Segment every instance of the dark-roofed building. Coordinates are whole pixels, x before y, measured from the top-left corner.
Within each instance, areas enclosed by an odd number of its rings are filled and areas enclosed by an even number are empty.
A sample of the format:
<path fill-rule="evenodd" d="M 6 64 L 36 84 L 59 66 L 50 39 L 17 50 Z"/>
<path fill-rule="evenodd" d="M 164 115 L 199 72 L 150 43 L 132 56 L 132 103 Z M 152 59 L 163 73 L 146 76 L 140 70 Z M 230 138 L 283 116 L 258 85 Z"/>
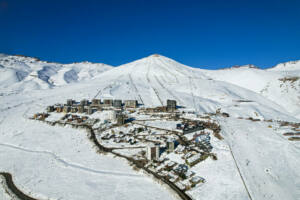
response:
<path fill-rule="evenodd" d="M 137 100 L 125 100 L 124 103 L 126 108 L 136 108 L 138 104 Z"/>
<path fill-rule="evenodd" d="M 79 105 L 77 106 L 78 112 L 79 113 L 83 113 L 85 110 L 83 105 Z"/>
<path fill-rule="evenodd" d="M 90 107 L 88 107 L 87 110 L 87 114 L 91 115 L 92 113 L 93 115 L 93 109 Z"/>
<path fill-rule="evenodd" d="M 112 106 L 113 104 L 113 100 L 111 99 L 104 99 L 103 102 L 104 106 Z"/>
<path fill-rule="evenodd" d="M 54 110 L 54 106 L 48 106 L 47 108 L 47 112 L 53 112 Z"/>
<path fill-rule="evenodd" d="M 92 99 L 92 105 L 95 106 L 99 106 L 101 104 L 101 100 L 99 99 Z"/>
<path fill-rule="evenodd" d="M 121 113 L 116 113 L 116 121 L 117 125 L 123 125 L 125 122 L 125 115 Z"/>
<path fill-rule="evenodd" d="M 71 111 L 71 106 L 64 106 L 63 108 L 63 112 L 67 113 Z"/>
<path fill-rule="evenodd" d="M 169 100 L 168 98 L 167 103 L 167 111 L 171 111 L 171 112 L 176 110 L 176 101 L 174 100 Z"/>
<path fill-rule="evenodd" d="M 120 108 L 122 107 L 122 100 L 116 99 L 114 100 L 113 101 L 113 107 Z"/>
<path fill-rule="evenodd" d="M 70 99 L 67 99 L 67 106 L 72 106 L 74 104 L 74 100 Z"/>
<path fill-rule="evenodd" d="M 86 99 L 84 99 L 80 101 L 80 105 L 87 106 L 89 103 L 90 102 Z"/>

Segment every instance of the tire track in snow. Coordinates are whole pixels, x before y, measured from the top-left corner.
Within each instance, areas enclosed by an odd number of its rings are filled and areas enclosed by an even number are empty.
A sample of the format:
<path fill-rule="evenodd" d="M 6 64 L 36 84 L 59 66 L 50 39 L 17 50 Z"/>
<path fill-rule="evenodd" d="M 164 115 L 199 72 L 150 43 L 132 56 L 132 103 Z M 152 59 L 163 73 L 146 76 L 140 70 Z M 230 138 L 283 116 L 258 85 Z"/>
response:
<path fill-rule="evenodd" d="M 161 105 L 162 106 L 163 106 L 163 102 L 160 97 L 158 91 L 157 92 L 156 87 L 155 89 L 151 83 L 149 76 L 150 67 L 150 63 L 148 61 L 148 67 L 146 75 L 146 79 L 147 79 L 149 85 L 152 89 L 156 95 Z"/>
<path fill-rule="evenodd" d="M 176 96 L 168 89 L 162 84 L 156 75 L 154 75 L 155 78 L 159 85 L 166 91 L 168 91 L 166 92 L 180 103 L 180 105 L 183 105 L 183 102 Z"/>
<path fill-rule="evenodd" d="M 234 161 L 236 167 L 241 179 L 247 193 L 250 200 L 252 200 L 252 198 L 250 194 L 245 181 L 239 167 L 238 166 L 237 162 L 235 158 L 230 145 L 228 143 L 228 146 L 230 150 L 230 152 Z"/>
<path fill-rule="evenodd" d="M 131 74 L 128 74 L 131 84 L 133 87 L 135 91 L 143 105 L 144 105 L 144 103 L 140 94 L 138 91 L 138 90 L 136 86 L 133 81 Z"/>
<path fill-rule="evenodd" d="M 98 89 L 97 93 L 96 94 L 93 98 L 94 99 L 98 97 L 102 92 L 103 91 L 105 91 L 107 89 L 112 88 L 112 87 L 115 83 L 114 81 L 113 83 L 108 85 L 101 89 Z M 124 75 L 121 75 L 117 77 L 116 80 L 122 79 L 120 78 Z M 109 92 L 112 97 L 111 91 L 110 89 Z"/>
<path fill-rule="evenodd" d="M 21 106 L 24 105 L 32 104 L 34 102 L 38 100 L 31 100 L 26 102 L 25 102 L 10 106 L 6 107 L 7 108 L 0 109 L 0 113 L 1 112 L 12 109 L 12 108 L 16 108 Z"/>
<path fill-rule="evenodd" d="M 192 98 L 195 111 L 197 112 L 198 109 L 197 108 L 195 98 L 193 91 L 192 84 L 193 84 L 192 81 L 192 77 L 189 76 L 188 79 L 189 79 L 190 91 Z"/>
<path fill-rule="evenodd" d="M 64 160 L 55 154 L 51 152 L 47 151 L 37 151 L 24 148 L 9 144 L 1 143 L 0 142 L 0 146 L 9 147 L 7 148 L 15 149 L 21 151 L 30 153 L 43 154 L 50 156 L 59 163 L 66 167 L 70 167 L 76 169 L 92 173 L 108 175 L 122 176 L 135 177 L 140 178 L 141 176 L 136 175 L 132 174 L 117 172 L 112 172 L 108 171 L 98 170 L 93 169 L 82 166 L 76 164 L 70 163 Z"/>
<path fill-rule="evenodd" d="M 101 95 L 101 91 L 103 90 L 99 89 L 101 90 L 98 90 L 97 94 L 92 98 L 95 99 L 96 99 L 96 98 L 100 93 Z"/>
<path fill-rule="evenodd" d="M 175 77 L 177 83 L 179 83 L 177 76 L 169 70 L 167 68 L 168 64 L 164 62 L 166 61 L 163 59 L 160 60 L 163 65 L 160 66 L 163 67 L 165 71 L 167 71 L 170 75 Z M 178 70 L 176 70 L 176 66 L 174 69 L 178 72 Z M 184 73 L 180 72 L 178 73 L 182 74 Z M 166 66 L 163 66 L 164 65 Z"/>

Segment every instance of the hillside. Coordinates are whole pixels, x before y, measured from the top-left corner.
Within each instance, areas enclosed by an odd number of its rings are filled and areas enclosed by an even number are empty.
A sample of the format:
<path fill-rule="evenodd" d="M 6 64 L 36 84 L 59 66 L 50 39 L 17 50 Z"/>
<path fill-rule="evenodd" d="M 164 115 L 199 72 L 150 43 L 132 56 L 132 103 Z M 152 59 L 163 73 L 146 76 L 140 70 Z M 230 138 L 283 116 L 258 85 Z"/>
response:
<path fill-rule="evenodd" d="M 221 107 L 226 111 L 234 110 L 235 113 L 245 109 L 237 109 L 237 107 L 253 107 L 253 104 L 258 104 L 266 109 L 273 109 L 283 113 L 288 113 L 293 116 L 300 117 L 300 108 L 299 104 L 300 92 L 300 62 L 298 61 L 279 64 L 275 67 L 263 70 L 251 65 L 217 70 L 204 70 L 183 65 L 171 59 L 158 55 L 154 55 L 114 68 L 108 65 L 97 63 L 91 63 L 87 62 L 67 64 L 51 63 L 39 60 L 35 58 L 20 56 L 12 56 L 1 54 L 0 59 L 0 71 L 2 75 L 0 79 L 1 95 L 17 93 L 24 91 L 28 91 L 51 88 L 84 81 L 91 81 L 95 78 L 95 83 L 106 81 L 105 85 L 101 84 L 96 89 L 102 89 L 102 97 L 118 96 L 125 95 L 143 102 L 147 105 L 160 105 L 168 98 L 177 99 L 181 104 L 185 106 L 185 104 L 199 112 L 211 112 Z M 253 109 L 253 112 L 247 112 L 252 117 L 268 117 L 268 115 L 258 112 Z M 241 100 L 252 102 L 250 103 L 240 103 Z M 102 76 L 102 72 L 110 71 Z M 250 94 L 248 90 L 255 92 Z"/>
<path fill-rule="evenodd" d="M 174 99 L 178 101 L 179 105 L 186 107 L 201 113 L 208 112 L 215 112 L 219 107 L 224 112 L 228 112 L 237 117 L 241 116 L 268 119 L 275 118 L 280 115 L 283 118 L 288 118 L 287 109 L 274 101 L 272 101 L 258 93 L 251 88 L 247 88 L 246 85 L 233 83 L 228 80 L 216 80 L 219 78 L 212 76 L 213 71 L 207 71 L 186 66 L 163 56 L 154 55 L 126 64 L 120 66 L 106 72 L 99 76 L 99 78 L 87 83 L 91 91 L 91 97 L 99 92 L 98 98 L 123 98 L 136 99 L 146 106 L 157 106 L 164 105 L 167 99 Z M 227 77 L 222 75 L 221 77 Z"/>
<path fill-rule="evenodd" d="M 231 68 L 219 70 L 210 70 L 204 71 L 205 74 L 215 80 L 225 81 L 226 82 L 231 83 L 255 92 L 280 105 L 288 112 L 299 119 L 300 115 L 300 61 L 294 61 L 296 62 L 291 62 L 279 64 L 272 68 L 264 70 L 247 66 L 244 66 L 236 68 Z"/>
<path fill-rule="evenodd" d="M 100 63 L 81 62 L 81 63 L 64 64 L 54 63 L 42 61 L 36 58 L 27 57 L 23 56 L 12 56 L 1 54 L 0 57 L 0 71 L 1 75 L 0 79 L 1 91 L 1 95 L 17 93 L 24 91 L 29 91 L 39 89 L 44 89 L 51 88 L 68 84 L 84 80 L 90 80 L 96 77 L 103 72 L 112 68 L 111 66 Z"/>
<path fill-rule="evenodd" d="M 27 57 L 0 55 L 1 72 L 0 83 L 1 96 L 0 121 L 0 161 L 0 171 L 12 173 L 16 185 L 26 193 L 40 199 L 165 199 L 178 199 L 173 193 L 140 171 L 133 170 L 124 159 L 116 158 L 109 154 L 97 154 L 94 147 L 83 130 L 79 129 L 75 130 L 68 126 L 60 127 L 53 127 L 41 122 L 28 119 L 35 113 L 45 111 L 46 106 L 64 102 L 71 98 L 76 100 L 97 98 L 128 99 L 137 99 L 141 107 L 148 107 L 166 105 L 166 99 L 174 99 L 187 115 L 197 119 L 197 114 L 202 115 L 210 114 L 212 119 L 220 123 L 222 140 L 212 137 L 213 153 L 217 154 L 218 160 L 208 159 L 192 168 L 208 181 L 202 186 L 192 189 L 187 193 L 195 199 L 248 199 L 251 194 L 252 199 L 275 200 L 286 199 L 291 200 L 299 198 L 299 175 L 298 171 L 300 150 L 299 142 L 290 140 L 282 134 L 291 131 L 291 127 L 281 124 L 278 120 L 293 122 L 299 122 L 299 80 L 290 78 L 298 76 L 298 65 L 292 64 L 289 76 L 280 67 L 264 70 L 247 66 L 218 70 L 204 70 L 187 66 L 160 55 L 153 55 L 116 67 L 111 67 L 103 64 L 83 63 L 66 64 L 50 63 Z M 228 113 L 229 117 L 214 116 L 217 110 Z M 0 178 L 0 198 L 3 189 Z M 289 69 L 289 64 L 283 65 Z"/>

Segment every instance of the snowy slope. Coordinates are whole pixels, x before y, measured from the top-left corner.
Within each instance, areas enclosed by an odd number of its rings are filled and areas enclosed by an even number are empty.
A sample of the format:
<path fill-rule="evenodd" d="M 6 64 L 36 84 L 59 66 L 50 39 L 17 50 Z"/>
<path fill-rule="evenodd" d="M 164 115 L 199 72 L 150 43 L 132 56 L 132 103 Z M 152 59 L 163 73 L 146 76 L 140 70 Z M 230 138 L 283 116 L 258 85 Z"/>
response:
<path fill-rule="evenodd" d="M 270 71 L 299 71 L 300 69 L 300 60 L 296 60 L 298 61 L 292 61 L 278 64 L 275 66 L 267 70 Z"/>
<path fill-rule="evenodd" d="M 85 63 L 65 65 L 44 62 L 31 58 L 11 57 L 17 60 L 8 65 L 2 56 L 0 66 L 1 73 L 0 82 L 1 93 L 0 102 L 0 171 L 7 171 L 15 175 L 15 181 L 19 188 L 35 197 L 41 198 L 64 199 L 173 199 L 172 193 L 145 175 L 134 171 L 123 160 L 104 155 L 97 155 L 91 144 L 86 139 L 85 132 L 59 127 L 53 127 L 28 120 L 33 113 L 43 111 L 47 105 L 65 101 L 69 98 L 77 99 L 98 97 L 103 98 L 135 99 L 146 106 L 156 106 L 165 105 L 167 99 L 176 99 L 179 105 L 199 113 L 214 112 L 219 108 L 224 112 L 228 112 L 231 117 L 225 120 L 220 119 L 224 141 L 214 141 L 215 152 L 220 157 L 216 164 L 208 160 L 197 169 L 207 177 L 208 183 L 198 190 L 192 190 L 188 193 L 196 197 L 210 199 L 248 199 L 230 153 L 229 146 L 235 156 L 248 188 L 253 199 L 285 199 L 292 200 L 300 197 L 296 190 L 299 186 L 297 170 L 299 153 L 299 148 L 292 141 L 284 140 L 268 127 L 268 123 L 237 119 L 237 117 L 250 117 L 264 119 L 279 119 L 289 121 L 297 121 L 297 103 L 296 98 L 299 93 L 299 81 L 279 80 L 287 76 L 283 70 L 261 70 L 246 66 L 239 68 L 211 71 L 188 67 L 163 56 L 153 55 L 133 62 L 116 67 L 103 72 L 94 64 Z M 297 69 L 292 69 L 293 76 L 297 75 Z M 286 93 L 282 94 L 283 88 L 288 88 Z M 276 98 L 287 98 L 281 101 Z"/>
<path fill-rule="evenodd" d="M 244 110 L 237 107 L 253 107 L 253 104 L 265 105 L 269 108 L 285 113 L 287 112 L 296 117 L 300 118 L 300 78 L 298 78 L 300 73 L 300 62 L 298 61 L 280 64 L 267 70 L 262 70 L 251 65 L 220 70 L 203 70 L 186 66 L 166 57 L 158 55 L 154 55 L 114 68 L 104 64 L 90 63 L 89 62 L 66 64 L 50 63 L 29 57 L 17 56 L 0 55 L 0 81 L 1 95 L 30 91 L 34 89 L 41 89 L 52 88 L 78 82 L 95 80 L 95 84 L 100 84 L 98 89 L 104 89 L 103 93 L 108 97 L 116 95 L 122 96 L 125 91 L 127 96 L 138 99 L 148 105 L 162 105 L 167 98 L 177 99 L 183 106 L 185 101 L 191 107 L 197 111 L 210 112 L 215 110 L 221 106 L 229 110 Z M 242 99 L 253 101 L 253 103 L 236 104 L 232 103 Z M 110 71 L 106 75 L 102 76 L 102 72 Z M 104 85 L 98 80 L 107 81 Z M 245 90 L 250 90 L 255 92 L 251 94 Z M 258 112 L 253 109 L 252 115 Z M 268 117 L 267 114 L 262 117 Z M 143 94 L 145 99 L 142 98 Z"/>
<path fill-rule="evenodd" d="M 289 112 L 294 116 L 300 118 L 300 60 L 295 62 L 291 62 L 280 64 L 272 68 L 265 70 L 260 69 L 247 66 L 244 66 L 236 68 L 231 68 L 220 70 L 202 70 L 205 74 L 215 80 L 225 81 L 226 82 L 237 85 L 255 92 L 280 105 L 288 112 Z"/>
<path fill-rule="evenodd" d="M 270 119 L 279 116 L 284 119 L 291 119 L 285 108 L 276 103 L 249 89 L 223 81 L 213 80 L 210 75 L 206 71 L 186 66 L 163 56 L 153 55 L 148 57 L 117 67 L 102 74 L 97 78 L 85 84 L 92 85 L 89 89 L 91 90 L 91 98 L 99 92 L 98 97 L 105 98 L 113 97 L 124 99 L 124 98 L 135 99 L 146 106 L 156 106 L 165 105 L 167 99 L 173 99 L 177 100 L 179 105 L 195 110 L 197 112 L 215 112 L 218 108 L 222 108 L 222 111 L 231 113 L 235 116 L 249 117 Z"/>
<path fill-rule="evenodd" d="M 12 56 L 1 54 L 0 57 L 0 75 L 1 73 L 0 82 L 1 94 L 5 94 L 18 93 L 24 91 L 30 91 L 34 89 L 41 89 L 52 88 L 56 86 L 60 86 L 79 81 L 88 79 L 92 79 L 96 77 L 103 72 L 112 68 L 111 66 L 99 63 L 92 63 L 86 62 L 67 64 L 52 63 L 41 61 L 36 58 L 27 57 L 23 56 Z"/>
<path fill-rule="evenodd" d="M 58 91 L 50 90 L 47 92 L 34 90 L 32 96 L 26 95 L 11 95 L 6 98 L 0 113 L 0 171 L 8 172 L 12 174 L 16 185 L 24 192 L 38 199 L 72 199 L 77 200 L 92 199 L 106 199 L 110 200 L 121 199 L 135 199 L 133 200 L 145 199 L 149 200 L 156 199 L 176 199 L 167 189 L 156 183 L 149 177 L 135 171 L 122 159 L 117 159 L 111 156 L 97 154 L 92 144 L 88 139 L 85 131 L 75 129 L 66 127 L 53 127 L 46 124 L 34 121 L 28 119 L 36 110 L 44 110 L 44 106 L 51 102 L 52 104 L 58 101 L 63 101 L 64 97 L 64 92 L 63 88 L 57 88 Z M 11 100 L 13 107 L 6 107 L 6 100 Z"/>
<path fill-rule="evenodd" d="M 243 176 L 252 199 L 266 199 L 270 200 L 289 199 L 300 199 L 300 175 L 298 170 L 300 163 L 299 157 L 300 153 L 300 149 L 293 142 L 289 141 L 278 134 L 269 126 L 273 123 L 263 122 L 253 122 L 248 120 L 231 118 L 223 119 L 220 118 L 222 130 L 226 141 L 230 147 L 237 161 L 237 164 Z"/>

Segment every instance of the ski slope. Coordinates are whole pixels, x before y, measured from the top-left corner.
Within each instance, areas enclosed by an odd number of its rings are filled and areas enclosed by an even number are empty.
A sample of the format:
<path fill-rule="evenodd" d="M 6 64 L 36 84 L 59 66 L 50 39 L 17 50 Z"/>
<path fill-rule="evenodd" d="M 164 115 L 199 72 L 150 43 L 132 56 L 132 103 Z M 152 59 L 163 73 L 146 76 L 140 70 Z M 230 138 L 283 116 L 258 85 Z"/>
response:
<path fill-rule="evenodd" d="M 15 184 L 23 191 L 41 199 L 178 199 L 173 193 L 146 175 L 132 170 L 125 160 L 114 158 L 108 155 L 99 155 L 87 139 L 85 132 L 69 128 L 53 127 L 27 119 L 34 113 L 43 111 L 47 105 L 64 102 L 69 98 L 75 99 L 94 98 L 136 99 L 145 107 L 166 105 L 166 99 L 175 99 L 179 105 L 201 114 L 215 111 L 219 109 L 230 114 L 230 118 L 220 120 L 224 141 L 213 141 L 214 151 L 219 157 L 218 161 L 207 160 L 196 169 L 206 177 L 207 182 L 200 189 L 188 191 L 194 199 L 249 199 L 246 191 L 235 165 L 233 154 L 252 199 L 283 199 L 292 200 L 300 198 L 299 187 L 298 158 L 300 154 L 298 145 L 279 136 L 274 128 L 269 128 L 267 122 L 255 122 L 237 118 L 248 118 L 281 120 L 299 122 L 299 80 L 283 78 L 288 77 L 297 77 L 299 73 L 299 62 L 281 64 L 273 68 L 263 70 L 247 66 L 220 70 L 204 70 L 187 66 L 160 55 L 153 55 L 116 67 L 112 67 L 101 64 L 79 63 L 65 65 L 56 63 L 50 63 L 27 57 L 0 55 L 0 105 L 0 171 L 10 172 L 14 177 Z"/>
<path fill-rule="evenodd" d="M 275 67 L 264 70 L 258 68 L 252 67 L 248 65 L 235 68 L 231 68 L 219 70 L 203 70 L 204 73 L 213 79 L 226 82 L 237 85 L 255 92 L 280 105 L 288 112 L 299 119 L 300 113 L 300 61 L 295 61 L 293 62 L 289 62 L 276 65 Z"/>

